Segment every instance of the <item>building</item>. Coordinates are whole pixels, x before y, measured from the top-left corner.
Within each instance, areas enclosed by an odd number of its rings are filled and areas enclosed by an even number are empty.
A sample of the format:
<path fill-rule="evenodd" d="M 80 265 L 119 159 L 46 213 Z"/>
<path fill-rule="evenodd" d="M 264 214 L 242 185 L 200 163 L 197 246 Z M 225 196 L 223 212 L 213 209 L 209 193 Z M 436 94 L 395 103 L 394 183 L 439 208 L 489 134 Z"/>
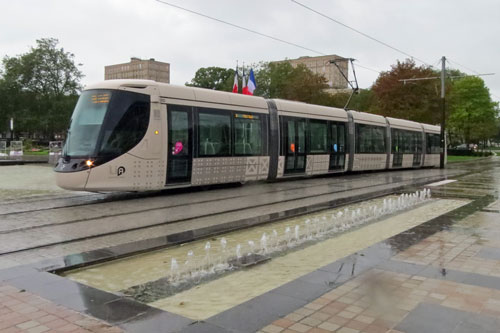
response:
<path fill-rule="evenodd" d="M 289 62 L 294 68 L 300 64 L 306 65 L 305 66 L 314 73 L 322 75 L 326 78 L 329 89 L 326 91 L 334 93 L 340 90 L 344 90 L 349 88 L 348 83 L 335 64 L 331 63 L 331 61 L 335 61 L 347 78 L 348 76 L 348 67 L 349 59 L 335 55 L 328 55 L 326 56 L 311 57 L 307 56 L 301 57 L 297 59 L 290 59 L 284 60 Z"/>
<path fill-rule="evenodd" d="M 145 79 L 157 81 L 157 82 L 170 83 L 170 64 L 168 63 L 156 61 L 152 58 L 148 60 L 142 60 L 133 56 L 130 62 L 121 64 L 105 66 L 105 80 L 120 79 Z"/>

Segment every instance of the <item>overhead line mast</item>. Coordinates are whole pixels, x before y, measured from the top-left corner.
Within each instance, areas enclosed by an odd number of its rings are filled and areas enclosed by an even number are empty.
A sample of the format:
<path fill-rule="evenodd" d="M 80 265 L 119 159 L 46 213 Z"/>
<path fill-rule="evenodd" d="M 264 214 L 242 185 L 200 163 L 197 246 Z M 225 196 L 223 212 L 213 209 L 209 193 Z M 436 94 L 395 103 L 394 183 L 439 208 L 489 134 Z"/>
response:
<path fill-rule="evenodd" d="M 446 63 L 447 59 L 444 55 L 441 59 L 441 73 L 440 77 L 431 77 L 415 78 L 403 79 L 397 80 L 405 83 L 411 81 L 417 81 L 428 80 L 441 79 L 441 106 L 442 110 L 441 119 L 441 132 L 440 136 L 441 144 L 440 168 L 444 168 L 445 162 L 445 146 L 446 142 L 445 133 L 446 119 L 445 90 L 446 68 Z M 495 73 L 487 73 L 481 74 L 475 71 L 478 74 L 474 75 L 464 75 L 450 76 L 447 78 L 475 77 L 490 75 L 495 75 Z"/>
<path fill-rule="evenodd" d="M 442 109 L 441 132 L 441 146 L 440 163 L 440 167 L 442 170 L 445 166 L 445 153 L 446 149 L 445 136 L 446 114 L 445 109 L 445 84 L 446 58 L 444 55 L 441 59 L 442 63 L 441 74 L 441 97 Z"/>

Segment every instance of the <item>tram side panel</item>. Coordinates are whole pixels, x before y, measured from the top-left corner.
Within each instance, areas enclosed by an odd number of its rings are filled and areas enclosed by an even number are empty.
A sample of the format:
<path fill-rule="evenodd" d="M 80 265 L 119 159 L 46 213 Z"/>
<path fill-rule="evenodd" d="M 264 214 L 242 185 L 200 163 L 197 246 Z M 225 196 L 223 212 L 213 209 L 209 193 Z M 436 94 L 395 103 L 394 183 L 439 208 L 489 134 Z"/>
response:
<path fill-rule="evenodd" d="M 269 157 L 267 153 L 267 137 L 268 117 L 266 113 L 259 113 L 225 109 L 213 107 L 196 107 L 192 107 L 193 146 L 192 169 L 189 184 L 194 186 L 268 179 L 269 169 Z M 169 148 L 175 152 L 175 145 L 180 146 L 177 142 L 169 142 Z M 167 175 L 167 186 L 175 186 L 180 184 L 171 182 Z M 175 158 L 170 151 L 171 159 Z"/>
<path fill-rule="evenodd" d="M 424 153 L 423 167 L 440 167 L 440 154 L 441 150 L 440 139 L 440 127 L 426 124 L 422 124 L 424 131 Z"/>
<path fill-rule="evenodd" d="M 279 147 L 273 150 L 278 152 L 276 178 L 306 176 L 345 172 L 348 166 L 349 155 L 347 151 L 348 140 L 347 135 L 348 128 L 347 124 L 347 113 L 343 110 L 339 109 L 308 105 L 304 103 L 276 100 L 275 102 L 279 132 Z"/>
<path fill-rule="evenodd" d="M 352 116 L 354 135 L 354 154 L 352 163 L 349 169 L 351 171 L 376 170 L 381 170 L 386 169 L 388 157 L 387 148 L 388 141 L 387 138 L 387 124 L 385 118 L 381 116 L 353 111 L 348 111 Z"/>

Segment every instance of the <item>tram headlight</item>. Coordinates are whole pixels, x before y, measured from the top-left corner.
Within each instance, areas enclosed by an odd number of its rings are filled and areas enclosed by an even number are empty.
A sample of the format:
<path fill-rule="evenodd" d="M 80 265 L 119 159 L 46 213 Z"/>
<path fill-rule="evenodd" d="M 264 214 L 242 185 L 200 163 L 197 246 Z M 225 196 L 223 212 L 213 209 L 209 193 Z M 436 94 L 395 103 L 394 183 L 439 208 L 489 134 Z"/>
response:
<path fill-rule="evenodd" d="M 91 160 L 87 160 L 86 163 L 87 167 L 89 167 L 89 168 L 93 166 L 94 162 Z"/>

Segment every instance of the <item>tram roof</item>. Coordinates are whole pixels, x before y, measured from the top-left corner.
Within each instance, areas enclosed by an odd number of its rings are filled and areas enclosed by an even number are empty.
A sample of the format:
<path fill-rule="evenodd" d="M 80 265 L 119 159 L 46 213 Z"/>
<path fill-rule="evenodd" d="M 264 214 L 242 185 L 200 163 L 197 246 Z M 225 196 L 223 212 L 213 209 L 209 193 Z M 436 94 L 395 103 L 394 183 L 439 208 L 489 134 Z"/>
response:
<path fill-rule="evenodd" d="M 386 122 L 385 117 L 378 115 L 350 110 L 350 114 L 352 115 L 355 122 L 358 123 L 368 124 L 380 126 L 386 126 Z"/>
<path fill-rule="evenodd" d="M 285 114 L 292 116 L 305 116 L 322 119 L 325 118 L 333 118 L 336 120 L 345 121 L 347 122 L 348 118 L 347 113 L 345 110 L 337 108 L 316 105 L 300 102 L 277 99 L 272 99 L 276 104 L 277 109 L 280 113 Z"/>
<path fill-rule="evenodd" d="M 386 118 L 389 122 L 391 128 L 405 129 L 407 130 L 422 131 L 422 125 L 423 124 L 412 121 L 395 118 L 390 117 L 386 117 Z"/>
<path fill-rule="evenodd" d="M 252 108 L 267 110 L 267 103 L 265 99 L 261 97 L 238 94 L 201 88 L 175 85 L 148 80 L 106 80 L 86 87 L 85 90 L 92 89 L 113 89 L 128 90 L 141 93 L 153 94 L 155 89 L 157 89 L 159 97 L 180 100 L 229 105 L 242 106 Z"/>
<path fill-rule="evenodd" d="M 440 134 L 441 128 L 442 127 L 428 124 L 422 124 L 426 133 L 429 133 Z"/>

